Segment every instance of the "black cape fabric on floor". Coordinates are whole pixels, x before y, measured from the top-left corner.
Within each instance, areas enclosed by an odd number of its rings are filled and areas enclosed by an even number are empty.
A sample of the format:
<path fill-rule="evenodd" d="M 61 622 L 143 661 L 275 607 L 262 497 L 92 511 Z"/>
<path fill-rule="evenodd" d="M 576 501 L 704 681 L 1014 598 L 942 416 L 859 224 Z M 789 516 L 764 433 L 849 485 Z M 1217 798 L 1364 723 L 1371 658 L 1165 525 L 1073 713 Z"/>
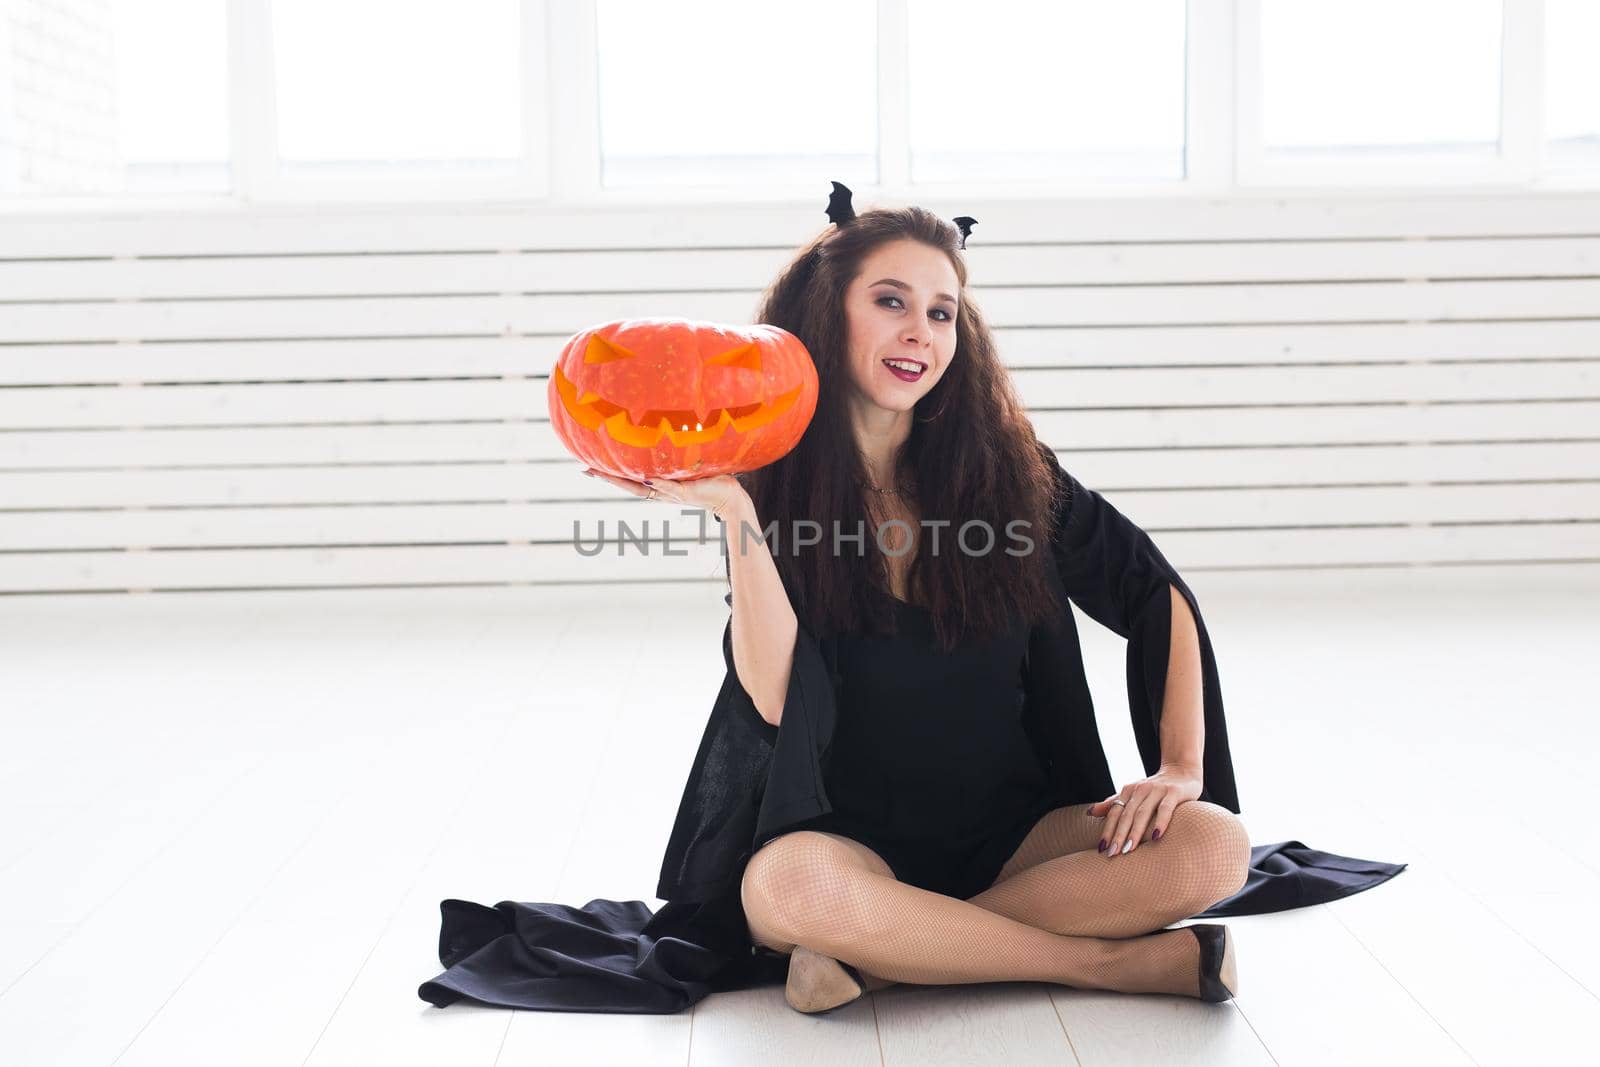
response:
<path fill-rule="evenodd" d="M 788 957 L 752 945 L 739 896 L 739 881 L 753 852 L 798 822 L 833 810 L 823 786 L 840 682 L 832 636 L 799 627 L 780 727 L 763 720 L 732 668 L 731 617 L 722 634 L 726 674 L 692 765 L 663 859 L 655 895 L 666 903 L 655 913 L 642 901 L 593 900 L 584 906 L 503 901 L 493 908 L 452 898 L 441 903 L 440 963 L 447 970 L 419 987 L 419 997 L 440 1008 L 465 997 L 489 1005 L 536 1010 L 612 1013 L 674 1013 L 709 994 L 784 980 Z M 1217 668 L 1208 632 L 1193 593 L 1144 531 L 1060 467 L 1052 450 L 1040 446 L 1056 477 L 1055 531 L 1047 560 L 1048 579 L 1057 596 L 1128 640 L 1125 673 L 1134 737 L 1147 776 L 1159 768 L 1159 731 L 1171 635 L 1171 586 L 1183 596 L 1196 622 L 1201 652 L 1204 726 L 1203 787 L 1200 798 L 1240 813 Z M 1100 801 L 1116 792 L 1099 735 L 1072 612 L 1064 609 L 1055 620 L 1034 626 L 1023 665 L 1025 727 L 1065 806 Z M 1251 871 L 1242 890 L 1201 913 L 1201 917 L 1267 913 L 1334 900 L 1377 885 L 1403 870 L 1405 865 L 1334 855 L 1289 841 L 1252 848 Z"/>

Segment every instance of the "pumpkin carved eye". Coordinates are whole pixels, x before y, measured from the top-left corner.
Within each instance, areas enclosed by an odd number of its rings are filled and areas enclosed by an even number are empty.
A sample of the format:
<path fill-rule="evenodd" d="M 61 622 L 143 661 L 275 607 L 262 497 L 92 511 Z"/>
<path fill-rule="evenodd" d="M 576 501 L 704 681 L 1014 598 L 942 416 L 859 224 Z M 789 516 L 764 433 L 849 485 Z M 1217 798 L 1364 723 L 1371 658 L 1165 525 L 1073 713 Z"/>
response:
<path fill-rule="evenodd" d="M 584 353 L 584 364 L 600 364 L 635 357 L 636 353 L 623 348 L 597 335 L 591 335 Z"/>
<path fill-rule="evenodd" d="M 737 367 L 759 372 L 762 368 L 759 347 L 752 343 L 731 349 L 723 353 L 707 358 L 704 363 Z"/>

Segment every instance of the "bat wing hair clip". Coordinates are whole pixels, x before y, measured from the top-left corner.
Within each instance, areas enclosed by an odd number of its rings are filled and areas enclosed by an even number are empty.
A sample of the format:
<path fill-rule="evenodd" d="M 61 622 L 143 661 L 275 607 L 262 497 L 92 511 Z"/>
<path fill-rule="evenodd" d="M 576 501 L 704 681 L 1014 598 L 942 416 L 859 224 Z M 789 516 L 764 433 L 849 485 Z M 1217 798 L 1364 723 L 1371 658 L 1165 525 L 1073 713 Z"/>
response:
<path fill-rule="evenodd" d="M 852 191 L 841 182 L 833 181 L 826 211 L 829 220 L 838 227 L 842 227 L 853 221 L 857 216 L 852 204 Z M 961 234 L 960 249 L 966 250 L 966 241 L 977 221 L 969 216 L 959 216 L 952 220 L 959 229 Z"/>
<path fill-rule="evenodd" d="M 834 180 L 826 211 L 829 220 L 837 226 L 842 227 L 855 219 L 856 214 L 852 205 L 852 192 L 848 187 Z"/>
<path fill-rule="evenodd" d="M 977 220 L 969 216 L 961 216 L 951 219 L 959 229 L 961 233 L 960 249 L 966 250 L 966 241 L 970 234 L 973 227 L 977 224 Z"/>

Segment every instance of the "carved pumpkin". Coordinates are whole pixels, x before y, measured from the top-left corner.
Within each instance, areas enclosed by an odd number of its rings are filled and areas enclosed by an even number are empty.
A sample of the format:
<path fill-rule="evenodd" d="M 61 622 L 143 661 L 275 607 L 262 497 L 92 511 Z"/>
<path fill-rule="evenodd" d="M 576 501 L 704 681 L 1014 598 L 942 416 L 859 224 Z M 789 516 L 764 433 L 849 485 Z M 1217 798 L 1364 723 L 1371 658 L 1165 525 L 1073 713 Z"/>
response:
<path fill-rule="evenodd" d="M 808 351 L 795 335 L 772 325 L 737 326 L 665 317 L 619 320 L 580 331 L 567 341 L 551 374 L 547 391 L 552 427 L 567 449 L 589 467 L 623 478 L 695 479 L 759 468 L 785 455 L 797 444 L 816 411 L 818 376 Z"/>

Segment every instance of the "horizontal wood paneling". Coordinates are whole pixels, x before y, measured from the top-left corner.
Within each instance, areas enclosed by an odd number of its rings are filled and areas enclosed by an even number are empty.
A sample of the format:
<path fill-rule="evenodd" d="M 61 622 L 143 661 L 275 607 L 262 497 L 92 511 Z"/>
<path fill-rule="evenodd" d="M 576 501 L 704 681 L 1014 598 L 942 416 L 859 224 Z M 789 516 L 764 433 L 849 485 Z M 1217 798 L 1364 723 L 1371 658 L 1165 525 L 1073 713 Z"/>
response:
<path fill-rule="evenodd" d="M 689 206 L 653 210 L 300 210 L 112 218 L 0 218 L 0 592 L 533 582 L 721 581 L 717 545 L 694 545 L 698 521 L 583 478 L 548 428 L 545 375 L 567 335 L 598 320 L 667 314 L 746 323 L 772 275 L 822 223 L 814 206 L 744 205 L 721 211 Z M 1037 429 L 1070 469 L 1150 531 L 1178 567 L 1222 569 L 1562 561 L 1600 557 L 1600 194 L 1163 202 L 1006 200 L 949 209 L 981 219 L 968 254 L 972 286 Z M 689 541 L 690 555 L 578 554 L 571 539 L 649 518 Z"/>
<path fill-rule="evenodd" d="M 512 541 L 571 546 L 630 540 L 718 541 L 718 525 L 698 510 L 631 499 L 525 503 L 257 506 L 245 508 L 144 508 L 0 513 L 0 552 L 125 548 L 177 549 L 203 547 L 452 543 L 480 544 Z M 1153 534 L 1164 531 L 1407 525 L 1517 524 L 1576 521 L 1600 525 L 1600 480 L 1522 485 L 1386 486 L 1289 489 L 1200 489 L 1119 492 L 1112 503 Z"/>
<path fill-rule="evenodd" d="M 1086 371 L 1108 367 L 1289 365 L 1423 360 L 1443 363 L 1511 359 L 1526 363 L 1545 359 L 1600 359 L 1600 319 L 1399 323 L 1172 326 L 1137 325 L 1119 328 L 1001 328 L 994 331 L 1005 362 L 1013 368 L 1054 367 Z M 545 376 L 567 333 L 517 336 L 334 338 L 234 341 L 53 343 L 48 345 L 0 345 L 0 386 L 66 384 L 302 381 Z"/>
<path fill-rule="evenodd" d="M 825 191 L 806 203 L 666 204 L 636 207 L 556 208 L 541 204 L 479 205 L 268 206 L 165 211 L 157 204 L 135 212 L 53 212 L 0 217 L 4 230 L 0 259 L 170 255 L 293 255 L 366 252 L 732 248 L 793 248 L 825 227 Z M 970 247 L 1026 243 L 1306 241 L 1311 240 L 1600 236 L 1600 191 L 1487 194 L 1443 188 L 1412 197 L 1351 191 L 1335 199 L 1317 195 L 1152 198 L 1146 195 L 1045 199 L 1029 196 L 952 202 L 932 188 L 918 202 L 947 218 L 966 213 L 980 220 Z M 854 199 L 858 211 L 876 204 L 873 192 L 863 188 Z"/>
<path fill-rule="evenodd" d="M 576 465 L 564 458 L 541 461 L 499 461 L 377 464 L 356 462 L 298 466 L 242 465 L 67 469 L 0 472 L 0 514 L 40 510 L 89 510 L 126 507 L 160 508 L 452 503 L 617 502 L 621 492 L 582 477 Z M 1368 486 L 1542 484 L 1552 482 L 1594 482 L 1600 474 L 1600 439 L 1584 442 L 1484 444 L 1474 443 L 1254 448 L 1178 449 L 1164 451 L 1156 464 L 1145 451 L 1059 450 L 1059 459 L 1121 506 L 1130 491 L 1256 487 L 1263 490 Z"/>
<path fill-rule="evenodd" d="M 1229 407 L 1204 409 L 1040 410 L 1030 416 L 1041 439 L 1062 450 L 1157 450 L 1283 446 L 1331 446 L 1366 443 L 1596 440 L 1600 435 L 1600 400 L 1512 404 L 1491 402 L 1436 405 L 1403 402 L 1315 407 Z M 508 422 L 487 413 L 475 419 L 460 418 L 440 424 L 382 424 L 370 416 L 351 426 L 305 425 L 252 426 L 224 422 L 187 428 L 19 430 L 0 434 L 0 469 L 171 466 L 202 467 L 270 463 L 409 463 L 561 459 L 568 456 L 545 421 Z"/>
<path fill-rule="evenodd" d="M 691 278 L 695 290 L 755 291 L 785 263 L 793 249 L 782 244 L 771 248 L 492 252 L 419 251 L 374 255 L 231 256 L 0 261 L 0 293 L 9 301 L 171 300 L 509 293 L 677 291 Z M 972 284 L 980 289 L 1037 285 L 1101 287 L 1202 283 L 1489 279 L 1506 277 L 1508 261 L 1517 264 L 1516 277 L 1592 277 L 1600 274 L 1600 237 L 1582 236 L 1444 240 L 1350 240 L 1334 244 L 1287 240 L 1185 243 L 1150 241 L 1110 244 L 980 245 L 974 237 L 968 264 Z"/>
<path fill-rule="evenodd" d="M 0 307 L 0 342 L 10 345 L 92 341 L 144 341 L 527 334 L 569 335 L 591 324 L 625 318 L 670 315 L 727 322 L 751 322 L 759 300 L 758 289 L 744 292 L 665 292 L 464 296 L 417 296 L 149 302 L 16 303 Z M 992 325 L 1009 328 L 1274 323 L 1388 322 L 1488 319 L 1595 318 L 1600 307 L 1600 279 L 1538 281 L 1350 282 L 1282 285 L 1232 284 L 1132 287 L 974 287 L 974 294 Z"/>
<path fill-rule="evenodd" d="M 1087 411 L 1233 407 L 1300 407 L 1345 404 L 1425 403 L 1438 404 L 1600 400 L 1600 358 L 1529 363 L 1511 361 L 1435 364 L 1390 362 L 1339 366 L 1074 369 L 1018 368 L 1012 374 L 1018 391 L 1031 409 Z M 422 381 L 273 384 L 90 386 L 0 390 L 0 424 L 8 429 L 239 425 L 519 419 L 548 423 L 547 373 L 521 380 Z"/>
<path fill-rule="evenodd" d="M 722 582 L 722 558 L 712 549 L 692 549 L 683 557 L 662 555 L 658 541 L 648 556 L 630 547 L 591 558 L 579 557 L 570 546 L 455 545 L 398 547 L 88 552 L 43 552 L 0 556 L 0 591 L 7 593 L 247 589 L 433 585 L 566 584 L 649 581 Z M 1161 538 L 1163 553 L 1182 570 L 1317 568 L 1355 566 L 1416 566 L 1422 556 L 1432 565 L 1600 562 L 1592 527 L 1564 523 L 1511 528 L 1494 527 L 1338 529 L 1251 532 L 1248 562 L 1240 558 L 1237 532 L 1171 532 Z"/>

